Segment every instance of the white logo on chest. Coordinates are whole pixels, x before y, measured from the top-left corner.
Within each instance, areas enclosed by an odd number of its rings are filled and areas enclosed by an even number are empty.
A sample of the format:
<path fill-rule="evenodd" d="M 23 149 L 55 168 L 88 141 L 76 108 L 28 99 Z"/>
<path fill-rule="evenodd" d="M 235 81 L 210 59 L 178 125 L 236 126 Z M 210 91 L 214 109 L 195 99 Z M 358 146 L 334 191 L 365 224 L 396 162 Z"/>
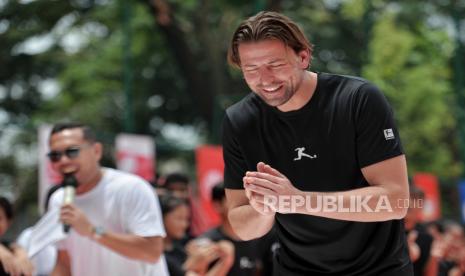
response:
<path fill-rule="evenodd" d="M 299 147 L 294 150 L 297 151 L 297 157 L 293 160 L 296 161 L 300 160 L 304 157 L 306 157 L 312 159 L 317 158 L 317 156 L 316 154 L 312 155 L 310 155 L 304 152 L 305 151 L 305 147 Z"/>

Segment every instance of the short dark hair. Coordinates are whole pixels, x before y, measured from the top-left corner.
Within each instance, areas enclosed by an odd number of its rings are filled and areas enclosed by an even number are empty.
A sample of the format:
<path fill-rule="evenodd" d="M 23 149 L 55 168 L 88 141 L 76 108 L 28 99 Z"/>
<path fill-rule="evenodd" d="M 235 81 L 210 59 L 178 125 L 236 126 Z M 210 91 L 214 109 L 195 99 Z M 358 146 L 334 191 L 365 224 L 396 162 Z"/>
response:
<path fill-rule="evenodd" d="M 95 143 L 97 140 L 95 133 L 90 126 L 81 123 L 75 122 L 66 122 L 62 123 L 58 123 L 53 126 L 50 135 L 50 137 L 55 134 L 67 129 L 73 129 L 78 128 L 82 129 L 83 134 L 83 138 L 87 141 L 93 143 Z"/>
<path fill-rule="evenodd" d="M 211 193 L 211 200 L 214 201 L 221 202 L 225 197 L 225 191 L 224 184 L 222 183 L 218 183 L 212 188 Z"/>
<path fill-rule="evenodd" d="M 167 175 L 164 183 L 164 187 L 168 189 L 169 189 L 169 186 L 174 183 L 182 183 L 186 185 L 187 187 L 189 184 L 189 180 L 188 176 L 182 173 L 172 173 L 168 175 Z"/>
<path fill-rule="evenodd" d="M 310 64 L 312 59 L 313 45 L 308 40 L 299 26 L 289 18 L 282 14 L 275 12 L 267 11 L 263 11 L 243 21 L 235 31 L 232 38 L 228 51 L 228 63 L 236 67 L 240 67 L 241 64 L 238 50 L 239 44 L 250 42 L 257 42 L 269 39 L 275 39 L 281 41 L 286 45 L 293 49 L 297 53 L 303 50 L 309 50 L 310 54 Z"/>
<path fill-rule="evenodd" d="M 4 197 L 0 197 L 0 209 L 1 207 L 4 211 L 7 219 L 10 221 L 13 219 L 14 214 L 13 207 L 11 203 L 8 199 Z"/>
<path fill-rule="evenodd" d="M 187 201 L 181 198 L 175 196 L 170 193 L 166 193 L 168 194 L 159 195 L 159 197 L 160 207 L 162 212 L 162 216 L 166 215 L 178 207 L 182 205 L 184 205 L 188 206 L 188 205 Z"/>

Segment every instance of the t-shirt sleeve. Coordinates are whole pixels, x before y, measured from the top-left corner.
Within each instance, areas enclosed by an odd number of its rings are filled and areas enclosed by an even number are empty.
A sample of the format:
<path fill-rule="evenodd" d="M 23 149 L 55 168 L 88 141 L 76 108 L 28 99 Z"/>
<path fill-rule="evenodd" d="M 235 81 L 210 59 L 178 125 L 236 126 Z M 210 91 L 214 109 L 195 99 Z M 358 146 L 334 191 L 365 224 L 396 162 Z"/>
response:
<path fill-rule="evenodd" d="M 28 249 L 29 247 L 29 243 L 32 231 L 32 228 L 30 227 L 22 231 L 16 240 L 16 243 L 23 248 Z"/>
<path fill-rule="evenodd" d="M 140 183 L 136 183 L 126 190 L 126 194 L 124 198 L 122 217 L 125 224 L 125 230 L 132 234 L 144 237 L 162 236 L 162 237 L 166 236 L 158 198 L 156 195 L 154 190 L 147 183 L 140 179 Z"/>
<path fill-rule="evenodd" d="M 355 111 L 356 138 L 357 156 L 360 169 L 361 168 L 380 162 L 399 155 L 403 154 L 403 151 L 397 127 L 393 117 L 393 112 L 387 100 L 380 90 L 375 86 L 369 83 L 366 83 L 359 88 Z"/>
<path fill-rule="evenodd" d="M 224 184 L 225 188 L 232 189 L 243 189 L 243 183 L 242 179 L 247 171 L 247 166 L 243 155 L 240 149 L 237 137 L 234 132 L 233 127 L 229 118 L 227 114 L 224 117 L 222 127 L 223 160 L 225 165 L 224 172 Z"/>

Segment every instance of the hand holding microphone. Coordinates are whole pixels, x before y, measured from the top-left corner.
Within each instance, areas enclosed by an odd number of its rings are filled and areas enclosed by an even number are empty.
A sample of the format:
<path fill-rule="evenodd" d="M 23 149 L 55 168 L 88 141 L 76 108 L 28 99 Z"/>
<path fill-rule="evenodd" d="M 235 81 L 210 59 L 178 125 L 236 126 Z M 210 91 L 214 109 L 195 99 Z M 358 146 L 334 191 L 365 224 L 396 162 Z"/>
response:
<path fill-rule="evenodd" d="M 77 185 L 77 181 L 75 177 L 73 172 L 71 173 L 66 173 L 63 180 L 62 185 L 64 189 L 63 204 L 63 205 L 72 204 L 74 201 L 75 196 L 75 192 Z M 65 223 L 63 227 L 65 233 L 68 233 L 70 229 L 70 225 Z"/>
<path fill-rule="evenodd" d="M 77 207 L 73 204 L 75 195 L 76 188 L 78 184 L 73 172 L 63 174 L 65 175 L 62 184 L 64 189 L 63 204 L 61 208 L 61 212 L 60 217 L 64 225 L 63 225 L 65 233 L 68 233 L 71 227 L 80 235 L 90 237 L 93 233 L 93 227 L 87 218 L 83 211 L 82 211 Z"/>

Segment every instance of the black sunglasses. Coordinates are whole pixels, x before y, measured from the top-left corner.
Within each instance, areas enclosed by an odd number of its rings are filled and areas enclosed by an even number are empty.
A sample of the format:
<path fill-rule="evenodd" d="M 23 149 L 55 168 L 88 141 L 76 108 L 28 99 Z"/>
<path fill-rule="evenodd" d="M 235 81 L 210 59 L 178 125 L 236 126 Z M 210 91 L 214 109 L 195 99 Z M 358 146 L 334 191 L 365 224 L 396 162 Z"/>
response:
<path fill-rule="evenodd" d="M 55 162 L 53 163 L 60 161 L 63 155 L 65 155 L 70 159 L 74 159 L 79 156 L 80 151 L 83 147 L 78 146 L 74 146 L 68 148 L 63 151 L 50 151 L 47 155 L 51 162 Z"/>

